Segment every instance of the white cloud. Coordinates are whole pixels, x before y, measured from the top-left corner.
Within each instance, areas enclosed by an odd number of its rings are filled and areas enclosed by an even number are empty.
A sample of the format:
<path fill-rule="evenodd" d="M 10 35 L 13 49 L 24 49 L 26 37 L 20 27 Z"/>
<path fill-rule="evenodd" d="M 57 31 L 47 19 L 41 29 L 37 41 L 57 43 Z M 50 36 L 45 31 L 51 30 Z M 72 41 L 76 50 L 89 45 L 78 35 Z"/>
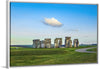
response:
<path fill-rule="evenodd" d="M 49 25 L 52 26 L 59 26 L 57 27 L 62 26 L 62 22 L 61 24 L 57 19 L 53 18 L 45 18 L 44 21 L 44 23 Z"/>

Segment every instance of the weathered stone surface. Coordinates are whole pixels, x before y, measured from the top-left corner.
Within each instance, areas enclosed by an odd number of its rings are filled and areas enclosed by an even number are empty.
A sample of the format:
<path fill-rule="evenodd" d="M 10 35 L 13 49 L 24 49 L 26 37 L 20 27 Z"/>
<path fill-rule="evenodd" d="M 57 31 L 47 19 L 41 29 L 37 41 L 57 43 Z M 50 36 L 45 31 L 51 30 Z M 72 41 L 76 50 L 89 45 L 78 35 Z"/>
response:
<path fill-rule="evenodd" d="M 69 40 L 69 44 L 68 44 L 71 49 L 72 46 L 72 40 Z"/>
<path fill-rule="evenodd" d="M 40 39 L 37 39 L 33 40 L 33 44 L 34 48 L 51 48 L 52 47 L 51 44 L 51 39 L 50 38 L 46 38 L 45 40 L 40 41 Z M 54 48 L 62 48 L 63 47 L 62 44 L 62 38 L 56 38 L 54 41 Z M 65 47 L 67 48 L 71 48 L 72 46 L 72 42 L 71 37 L 65 37 Z M 74 47 L 79 47 L 79 43 L 78 39 L 74 39 L 73 42 Z"/>
<path fill-rule="evenodd" d="M 41 45 L 40 43 L 41 46 L 39 47 L 44 48 L 45 48 L 45 41 L 44 40 L 40 41 Z"/>
<path fill-rule="evenodd" d="M 40 41 L 39 39 L 35 39 L 34 41 L 33 39 L 33 46 L 36 48 L 41 48 Z"/>
<path fill-rule="evenodd" d="M 62 44 L 62 38 L 56 38 L 54 41 L 54 46 L 55 48 L 59 48 Z"/>
<path fill-rule="evenodd" d="M 74 47 L 79 47 L 79 43 L 78 39 L 74 39 L 73 43 L 74 41 Z"/>
<path fill-rule="evenodd" d="M 65 46 L 66 48 L 71 47 L 72 47 L 72 44 L 71 37 L 65 37 Z"/>
<path fill-rule="evenodd" d="M 75 48 L 76 46 L 76 42 L 75 38 L 73 42 L 74 46 Z"/>
<path fill-rule="evenodd" d="M 45 48 L 51 48 L 51 40 L 52 39 L 49 38 L 45 39 Z"/>

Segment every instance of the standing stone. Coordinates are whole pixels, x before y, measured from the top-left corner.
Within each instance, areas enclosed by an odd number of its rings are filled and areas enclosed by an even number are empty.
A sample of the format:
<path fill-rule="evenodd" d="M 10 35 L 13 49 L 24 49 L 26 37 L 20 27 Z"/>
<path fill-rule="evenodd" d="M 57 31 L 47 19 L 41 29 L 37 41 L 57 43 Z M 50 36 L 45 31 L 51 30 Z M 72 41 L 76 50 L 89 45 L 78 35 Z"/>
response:
<path fill-rule="evenodd" d="M 72 47 L 72 44 L 71 37 L 65 37 L 65 46 L 66 48 L 71 47 Z"/>
<path fill-rule="evenodd" d="M 76 42 L 75 38 L 73 42 L 74 46 L 75 48 L 76 46 Z"/>
<path fill-rule="evenodd" d="M 45 48 L 51 48 L 51 40 L 52 39 L 49 38 L 45 39 Z"/>
<path fill-rule="evenodd" d="M 68 44 L 71 49 L 72 45 L 72 40 L 68 40 L 70 41 L 68 43 L 70 44 Z"/>
<path fill-rule="evenodd" d="M 56 38 L 54 41 L 54 46 L 55 48 L 59 48 L 62 44 L 62 38 Z"/>
<path fill-rule="evenodd" d="M 76 48 L 77 47 L 79 47 L 79 42 L 77 38 Z"/>
<path fill-rule="evenodd" d="M 43 39 L 41 42 L 41 48 L 45 48 L 45 41 Z"/>
<path fill-rule="evenodd" d="M 79 43 L 78 39 L 74 39 L 74 47 L 79 47 Z"/>
<path fill-rule="evenodd" d="M 35 39 L 34 41 L 33 39 L 33 46 L 36 48 L 40 48 L 41 47 L 40 42 L 40 40 L 39 39 Z"/>

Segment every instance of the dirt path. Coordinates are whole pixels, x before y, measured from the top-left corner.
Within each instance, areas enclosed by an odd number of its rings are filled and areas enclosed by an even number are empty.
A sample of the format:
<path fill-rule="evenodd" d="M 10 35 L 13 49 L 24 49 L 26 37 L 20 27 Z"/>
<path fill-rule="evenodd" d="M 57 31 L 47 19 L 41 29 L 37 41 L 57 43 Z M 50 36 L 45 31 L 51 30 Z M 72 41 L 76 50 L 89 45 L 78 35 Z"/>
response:
<path fill-rule="evenodd" d="M 91 53 L 97 53 L 94 51 L 87 51 L 88 49 L 97 48 L 95 47 L 90 47 L 88 48 L 78 49 L 74 51 L 80 52 Z"/>

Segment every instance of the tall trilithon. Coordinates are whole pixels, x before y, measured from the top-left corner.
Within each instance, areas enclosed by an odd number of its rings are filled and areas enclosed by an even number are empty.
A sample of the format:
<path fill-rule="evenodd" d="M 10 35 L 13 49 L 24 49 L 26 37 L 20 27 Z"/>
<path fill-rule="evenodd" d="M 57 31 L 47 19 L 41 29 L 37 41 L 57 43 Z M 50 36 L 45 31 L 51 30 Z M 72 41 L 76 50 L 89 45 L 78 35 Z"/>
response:
<path fill-rule="evenodd" d="M 56 38 L 54 41 L 54 46 L 55 48 L 59 48 L 62 44 L 62 38 Z"/>
<path fill-rule="evenodd" d="M 79 43 L 78 39 L 74 39 L 73 43 L 74 41 L 74 47 L 79 47 Z"/>
<path fill-rule="evenodd" d="M 40 41 L 41 43 L 41 48 L 45 48 L 45 40 Z"/>
<path fill-rule="evenodd" d="M 35 39 L 34 41 L 33 39 L 33 47 L 36 48 L 41 48 L 40 45 L 41 47 L 40 42 L 40 40 L 39 39 Z"/>
<path fill-rule="evenodd" d="M 72 42 L 71 37 L 65 37 L 65 46 L 66 48 L 71 47 L 72 47 Z"/>
<path fill-rule="evenodd" d="M 45 39 L 45 48 L 51 48 L 51 40 L 52 39 L 49 38 Z"/>

